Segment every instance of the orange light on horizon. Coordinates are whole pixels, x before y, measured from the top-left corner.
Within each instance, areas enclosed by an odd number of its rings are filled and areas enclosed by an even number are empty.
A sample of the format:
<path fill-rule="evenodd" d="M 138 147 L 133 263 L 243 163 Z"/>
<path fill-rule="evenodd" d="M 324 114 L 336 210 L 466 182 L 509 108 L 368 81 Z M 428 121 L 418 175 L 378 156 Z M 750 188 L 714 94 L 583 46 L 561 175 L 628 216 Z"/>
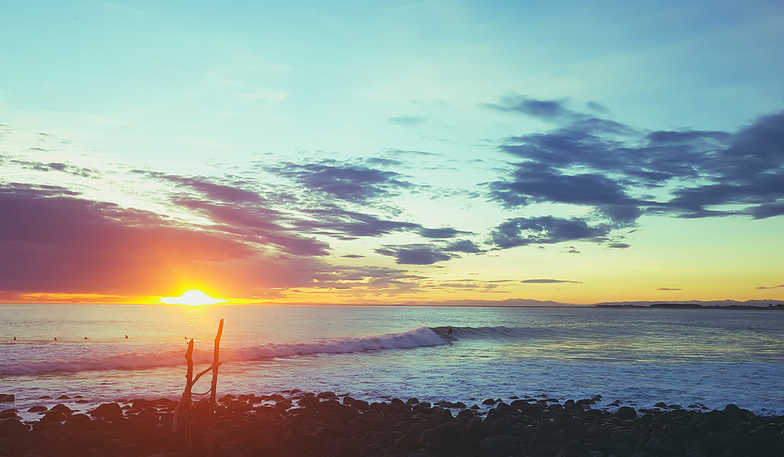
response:
<path fill-rule="evenodd" d="M 191 289 L 186 291 L 181 295 L 177 297 L 162 297 L 160 302 L 167 304 L 176 304 L 190 306 L 202 306 L 220 303 L 225 303 L 225 300 L 211 297 L 200 290 Z"/>

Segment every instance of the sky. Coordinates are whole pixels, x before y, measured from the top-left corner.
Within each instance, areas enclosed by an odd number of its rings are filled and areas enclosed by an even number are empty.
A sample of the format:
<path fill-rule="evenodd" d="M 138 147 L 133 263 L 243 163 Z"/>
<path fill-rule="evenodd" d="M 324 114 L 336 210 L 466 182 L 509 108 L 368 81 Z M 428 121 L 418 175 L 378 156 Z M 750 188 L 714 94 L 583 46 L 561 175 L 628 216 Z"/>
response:
<path fill-rule="evenodd" d="M 148 303 L 195 288 L 231 303 L 522 304 L 538 301 L 583 304 L 613 301 L 784 300 L 784 50 L 784 10 L 779 2 L 495 2 L 427 1 L 323 3 L 193 2 L 7 2 L 0 19 L 0 161 L 0 302 L 93 302 Z"/>

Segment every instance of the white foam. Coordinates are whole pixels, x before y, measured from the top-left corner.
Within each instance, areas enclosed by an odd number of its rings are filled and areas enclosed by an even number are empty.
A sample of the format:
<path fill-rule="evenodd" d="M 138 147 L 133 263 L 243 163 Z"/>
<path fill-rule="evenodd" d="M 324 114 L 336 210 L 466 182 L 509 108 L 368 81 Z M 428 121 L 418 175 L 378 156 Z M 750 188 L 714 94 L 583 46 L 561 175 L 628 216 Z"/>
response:
<path fill-rule="evenodd" d="M 408 349 L 444 345 L 449 343 L 429 327 L 422 327 L 410 331 L 365 337 L 328 339 L 299 343 L 274 343 L 245 347 L 226 347 L 221 349 L 221 359 L 225 362 L 233 362 L 262 360 L 271 358 L 323 354 L 340 354 L 395 349 Z M 174 350 L 139 351 L 110 355 L 99 352 L 75 354 L 67 358 L 39 357 L 17 357 L 16 359 L 0 361 L 0 376 L 37 375 L 70 372 L 106 370 L 134 370 L 184 365 L 184 349 Z M 194 361 L 198 364 L 210 363 L 213 354 L 211 350 L 194 350 Z"/>

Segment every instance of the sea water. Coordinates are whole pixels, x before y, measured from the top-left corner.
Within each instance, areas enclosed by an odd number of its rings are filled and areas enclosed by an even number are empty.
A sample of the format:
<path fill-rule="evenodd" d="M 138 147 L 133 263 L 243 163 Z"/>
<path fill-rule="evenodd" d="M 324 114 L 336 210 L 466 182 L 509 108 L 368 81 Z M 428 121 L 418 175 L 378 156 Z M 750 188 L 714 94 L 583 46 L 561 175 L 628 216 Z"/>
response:
<path fill-rule="evenodd" d="M 422 401 L 461 401 L 469 405 L 480 404 L 484 398 L 535 397 L 563 400 L 603 396 L 597 407 L 611 408 L 614 401 L 639 408 L 652 406 L 657 402 L 715 409 L 733 403 L 761 414 L 784 414 L 784 312 L 767 310 L 552 308 L 380 306 L 224 306 L 194 307 L 163 305 L 0 305 L 0 393 L 13 394 L 17 401 L 0 406 L 23 410 L 32 405 L 62 403 L 80 410 L 115 399 L 178 397 L 184 385 L 186 341 L 195 339 L 197 369 L 210 363 L 214 335 L 220 318 L 226 319 L 221 346 L 219 395 L 248 393 L 265 394 L 294 389 L 317 392 L 328 390 L 368 400 L 415 397 Z M 200 382 L 194 391 L 208 390 L 208 382 Z"/>

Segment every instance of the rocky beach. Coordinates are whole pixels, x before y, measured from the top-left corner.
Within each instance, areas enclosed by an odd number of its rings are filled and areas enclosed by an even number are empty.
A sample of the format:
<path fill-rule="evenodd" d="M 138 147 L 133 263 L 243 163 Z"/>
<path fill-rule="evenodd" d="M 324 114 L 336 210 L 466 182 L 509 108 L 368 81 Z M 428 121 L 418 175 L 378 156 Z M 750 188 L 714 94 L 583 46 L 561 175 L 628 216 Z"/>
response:
<path fill-rule="evenodd" d="M 657 408 L 638 410 L 625 405 L 612 410 L 594 408 L 600 397 L 559 402 L 552 399 L 532 398 L 485 399 L 471 405 L 445 401 L 433 404 L 412 399 L 372 403 L 331 392 L 309 393 L 295 390 L 273 395 L 227 395 L 220 398 L 213 421 L 206 399 L 193 404 L 193 445 L 190 453 L 184 436 L 172 433 L 172 422 L 177 401 L 169 399 L 125 399 L 99 405 L 82 414 L 52 399 L 41 399 L 41 405 L 17 412 L 10 401 L 0 415 L 0 457 L 138 456 L 206 456 L 208 436 L 215 436 L 215 456 L 479 456 L 619 456 L 784 456 L 784 416 L 760 416 L 730 404 L 720 410 L 709 411 L 662 404 Z"/>

